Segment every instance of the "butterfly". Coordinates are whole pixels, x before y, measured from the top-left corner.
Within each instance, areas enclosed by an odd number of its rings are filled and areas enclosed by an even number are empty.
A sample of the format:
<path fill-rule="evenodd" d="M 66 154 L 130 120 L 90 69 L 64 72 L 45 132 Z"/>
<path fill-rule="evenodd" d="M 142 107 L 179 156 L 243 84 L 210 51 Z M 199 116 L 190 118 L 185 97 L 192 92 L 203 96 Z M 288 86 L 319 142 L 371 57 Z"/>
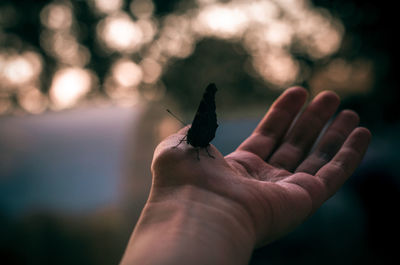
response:
<path fill-rule="evenodd" d="M 209 143 L 215 138 L 215 134 L 218 126 L 217 122 L 216 111 L 215 96 L 217 89 L 215 84 L 212 83 L 207 86 L 202 98 L 191 126 L 187 134 L 187 142 L 194 147 L 201 147 L 203 148 L 208 147 Z"/>
<path fill-rule="evenodd" d="M 206 88 L 199 105 L 191 126 L 188 131 L 186 136 L 179 142 L 177 146 L 185 141 L 192 146 L 196 148 L 198 161 L 199 159 L 199 148 L 205 148 L 207 153 L 210 157 L 214 158 L 209 152 L 207 148 L 212 140 L 215 138 L 215 134 L 218 126 L 216 112 L 215 95 L 217 91 L 217 87 L 214 83 L 210 83 Z M 176 117 L 168 109 L 167 111 Z"/>

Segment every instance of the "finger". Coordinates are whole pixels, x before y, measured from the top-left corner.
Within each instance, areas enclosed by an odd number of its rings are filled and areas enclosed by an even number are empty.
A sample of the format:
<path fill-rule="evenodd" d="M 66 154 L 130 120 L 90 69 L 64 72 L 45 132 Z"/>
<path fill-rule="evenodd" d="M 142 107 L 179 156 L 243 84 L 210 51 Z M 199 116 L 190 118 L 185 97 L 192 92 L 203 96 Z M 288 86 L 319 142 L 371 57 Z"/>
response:
<path fill-rule="evenodd" d="M 360 127 L 354 130 L 348 137 L 343 145 L 338 152 L 331 161 L 322 167 L 316 174 L 317 178 L 318 176 L 324 184 L 326 188 L 328 198 L 333 195 L 354 171 L 361 161 L 367 149 L 368 145 L 370 141 L 371 135 L 368 129 Z"/>
<path fill-rule="evenodd" d="M 339 97 L 334 93 L 330 91 L 326 91 L 321 93 L 314 99 L 297 120 L 288 134 L 284 141 L 274 153 L 268 161 L 271 165 L 291 171 L 295 169 L 309 151 L 323 128 L 327 122 L 335 112 L 340 102 Z"/>
<path fill-rule="evenodd" d="M 286 133 L 288 129 L 305 102 L 307 97 L 307 92 L 304 88 L 298 87 L 294 87 L 288 89 L 274 102 L 269 110 L 253 132 L 238 148 L 238 150 L 243 150 L 248 151 L 257 155 L 265 161 L 277 144 L 279 143 Z"/>
<path fill-rule="evenodd" d="M 329 162 L 341 147 L 348 136 L 354 129 L 358 125 L 359 121 L 359 116 L 353 111 L 349 110 L 345 110 L 340 113 L 326 131 L 314 151 L 300 164 L 296 170 L 296 172 L 303 172 L 308 173 L 313 175 L 324 165 Z"/>
<path fill-rule="evenodd" d="M 191 125 L 186 125 L 186 126 L 180 129 L 176 134 L 183 135 L 185 135 L 186 136 L 188 132 L 188 129 L 189 131 Z"/>

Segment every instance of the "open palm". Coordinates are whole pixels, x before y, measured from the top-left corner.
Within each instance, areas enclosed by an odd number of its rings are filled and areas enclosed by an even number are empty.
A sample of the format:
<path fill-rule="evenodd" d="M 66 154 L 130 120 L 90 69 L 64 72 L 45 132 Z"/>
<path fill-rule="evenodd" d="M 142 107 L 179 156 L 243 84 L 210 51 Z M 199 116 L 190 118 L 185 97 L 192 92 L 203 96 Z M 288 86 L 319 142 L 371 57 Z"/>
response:
<path fill-rule="evenodd" d="M 182 190 L 188 187 L 208 196 L 202 196 L 202 203 L 212 204 L 222 212 L 232 211 L 239 218 L 247 218 L 256 237 L 256 241 L 259 246 L 275 239 L 291 230 L 307 218 L 325 201 L 334 194 L 358 166 L 367 148 L 370 138 L 369 130 L 357 126 L 359 121 L 358 115 L 354 111 L 347 110 L 340 112 L 321 136 L 321 132 L 336 111 L 340 101 L 337 95 L 332 92 L 322 92 L 299 114 L 307 98 L 307 93 L 303 88 L 295 87 L 287 90 L 276 100 L 252 134 L 232 153 L 223 157 L 215 147 L 210 146 L 209 151 L 215 158 L 209 157 L 206 152 L 202 153 L 200 161 L 196 159 L 196 150 L 185 143 L 176 146 L 186 133 L 187 128 L 163 141 L 156 150 L 152 168 L 154 176 L 153 194 L 165 190 Z M 226 207 L 228 201 L 233 207 Z M 218 200 L 225 203 L 214 203 Z"/>

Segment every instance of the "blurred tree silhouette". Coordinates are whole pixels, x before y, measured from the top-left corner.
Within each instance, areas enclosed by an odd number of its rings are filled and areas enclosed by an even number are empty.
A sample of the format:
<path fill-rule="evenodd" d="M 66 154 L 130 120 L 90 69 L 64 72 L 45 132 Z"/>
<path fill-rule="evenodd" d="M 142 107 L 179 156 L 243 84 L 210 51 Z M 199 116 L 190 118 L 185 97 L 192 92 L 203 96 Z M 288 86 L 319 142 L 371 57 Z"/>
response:
<path fill-rule="evenodd" d="M 354 0 L 350 1 L 341 0 L 337 1 L 321 0 L 313 0 L 314 4 L 328 9 L 343 22 L 346 28 L 346 35 L 340 52 L 347 58 L 354 58 L 359 57 L 368 58 L 374 62 L 374 69 L 375 81 L 372 93 L 367 96 L 354 96 L 348 99 L 344 107 L 348 107 L 356 109 L 363 116 L 363 121 L 370 126 L 376 125 L 381 126 L 387 123 L 399 122 L 400 110 L 397 105 L 399 101 L 400 96 L 396 78 L 396 70 L 395 61 L 398 57 L 399 49 L 394 40 L 396 33 L 394 29 L 398 23 L 395 19 L 398 15 L 398 9 L 389 4 L 383 2 Z"/>
<path fill-rule="evenodd" d="M 322 89 L 333 89 L 349 101 L 346 105 L 368 114 L 368 123 L 386 120 L 391 121 L 397 120 L 398 112 L 395 103 L 399 96 L 395 88 L 393 55 L 397 50 L 392 40 L 395 12 L 389 5 L 359 1 L 299 1 L 288 6 L 284 1 L 252 1 L 245 3 L 236 0 L 228 1 L 163 1 L 140 0 L 128 1 L 68 0 L 46 1 L 17 1 L 5 0 L 0 3 L 0 79 L 0 115 L 19 111 L 39 113 L 47 109 L 59 109 L 72 107 L 81 102 L 106 102 L 126 104 L 146 100 L 161 100 L 164 94 L 178 101 L 183 109 L 192 108 L 206 83 L 213 81 L 221 88 L 219 107 L 232 111 L 239 104 L 247 109 L 254 109 L 265 104 L 282 89 L 294 84 L 306 86 L 313 94 Z M 73 87 L 71 79 L 82 84 L 75 92 L 67 92 L 65 87 Z M 69 79 L 61 80 L 63 69 L 71 70 Z M 254 10 L 265 12 L 259 18 Z M 132 41 L 140 41 L 133 46 Z"/>
<path fill-rule="evenodd" d="M 163 79 L 167 87 L 171 88 L 171 97 L 178 99 L 183 109 L 189 109 L 192 111 L 197 108 L 196 104 L 201 96 L 201 91 L 206 87 L 209 82 L 215 82 L 219 90 L 217 95 L 219 112 L 224 112 L 223 109 L 235 112 L 244 111 L 252 105 L 258 104 L 264 108 L 267 103 L 279 93 L 279 91 L 265 89 L 265 83 L 257 77 L 251 76 L 245 69 L 248 63 L 249 57 L 243 48 L 238 44 L 216 39 L 205 39 L 198 43 L 194 54 L 187 59 L 174 62 L 168 69 Z M 185 89 L 190 87 L 194 89 Z"/>

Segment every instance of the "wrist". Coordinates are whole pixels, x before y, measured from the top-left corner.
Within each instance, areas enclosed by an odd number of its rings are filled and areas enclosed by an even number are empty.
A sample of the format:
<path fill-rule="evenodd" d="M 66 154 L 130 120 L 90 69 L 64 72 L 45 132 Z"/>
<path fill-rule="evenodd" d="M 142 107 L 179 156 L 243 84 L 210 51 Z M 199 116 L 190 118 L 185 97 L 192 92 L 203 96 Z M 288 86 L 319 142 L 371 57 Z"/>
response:
<path fill-rule="evenodd" d="M 193 264 L 192 260 L 197 260 L 198 264 L 246 264 L 249 260 L 255 244 L 255 234 L 246 212 L 233 202 L 207 191 L 189 185 L 176 188 L 165 188 L 153 190 L 136 227 L 127 251 L 126 256 L 131 253 L 148 253 L 145 248 L 152 247 L 152 258 L 157 259 L 165 264 L 179 257 L 181 264 L 187 258 L 188 263 Z M 157 242 L 150 242 L 155 238 Z M 177 255 L 176 258 L 170 255 Z M 129 260 L 127 256 L 124 260 Z"/>

